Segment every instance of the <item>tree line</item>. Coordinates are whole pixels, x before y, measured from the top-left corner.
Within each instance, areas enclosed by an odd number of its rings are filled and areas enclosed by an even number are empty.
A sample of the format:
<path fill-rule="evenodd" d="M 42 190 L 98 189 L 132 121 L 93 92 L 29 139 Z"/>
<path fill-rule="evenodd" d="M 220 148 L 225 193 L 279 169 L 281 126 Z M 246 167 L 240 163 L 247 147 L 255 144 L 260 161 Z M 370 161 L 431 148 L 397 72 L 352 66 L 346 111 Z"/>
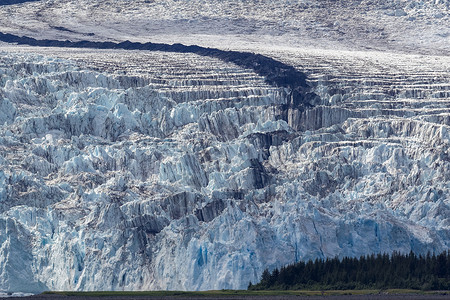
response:
<path fill-rule="evenodd" d="M 248 290 L 281 289 L 309 289 L 322 290 L 335 289 L 339 290 L 346 289 L 411 289 L 434 290 L 450 290 L 450 251 L 445 251 L 437 255 L 429 253 L 425 255 L 417 255 L 412 252 L 405 254 L 395 252 L 391 254 L 373 254 L 357 258 L 347 257 L 340 259 L 338 257 L 332 258 L 303 261 L 277 269 L 271 272 L 267 269 L 263 272 L 260 282 L 254 285 L 249 283 Z"/>

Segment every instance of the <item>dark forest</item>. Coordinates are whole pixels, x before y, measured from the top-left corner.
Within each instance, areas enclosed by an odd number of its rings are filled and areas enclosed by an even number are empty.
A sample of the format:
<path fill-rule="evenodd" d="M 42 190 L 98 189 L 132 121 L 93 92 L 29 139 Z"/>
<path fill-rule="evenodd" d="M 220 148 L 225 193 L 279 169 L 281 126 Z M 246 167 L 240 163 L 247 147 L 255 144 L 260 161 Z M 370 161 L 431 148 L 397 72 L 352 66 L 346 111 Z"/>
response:
<path fill-rule="evenodd" d="M 408 254 L 402 254 L 395 252 L 391 255 L 385 254 L 369 255 L 358 258 L 345 257 L 341 259 L 337 258 L 311 260 L 306 262 L 302 261 L 272 271 L 266 270 L 262 273 L 261 281 L 257 284 L 249 284 L 249 290 L 260 290 L 269 289 L 278 290 L 287 289 L 292 290 L 301 289 L 334 290 L 351 289 L 410 289 L 433 290 L 450 290 L 450 250 L 437 255 L 429 253 L 425 255 L 417 255 L 412 252 Z"/>

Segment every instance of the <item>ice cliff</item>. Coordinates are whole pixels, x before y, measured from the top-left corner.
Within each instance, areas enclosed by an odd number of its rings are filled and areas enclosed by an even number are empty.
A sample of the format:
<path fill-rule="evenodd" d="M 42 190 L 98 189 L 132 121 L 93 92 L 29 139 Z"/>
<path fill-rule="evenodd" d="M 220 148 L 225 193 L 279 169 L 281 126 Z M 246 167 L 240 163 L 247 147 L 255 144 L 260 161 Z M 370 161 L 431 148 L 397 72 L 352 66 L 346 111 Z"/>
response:
<path fill-rule="evenodd" d="M 438 252 L 448 249 L 450 244 L 449 70 L 446 57 L 433 57 L 428 60 L 406 55 L 387 60 L 385 54 L 348 53 L 344 59 L 337 54 L 313 52 L 289 57 L 309 72 L 309 83 L 318 96 L 308 99 L 307 108 L 299 108 L 288 88 L 270 86 L 264 77 L 234 64 L 190 53 L 140 52 L 112 50 L 79 50 L 72 60 L 64 59 L 64 49 L 54 55 L 30 54 L 26 47 L 21 54 L 3 50 L 0 56 L 0 232 L 0 290 L 34 292 L 45 290 L 124 290 L 169 289 L 192 290 L 234 288 L 246 288 L 249 281 L 256 282 L 264 269 L 277 267 L 303 259 L 334 256 L 355 256 L 376 252 Z"/>

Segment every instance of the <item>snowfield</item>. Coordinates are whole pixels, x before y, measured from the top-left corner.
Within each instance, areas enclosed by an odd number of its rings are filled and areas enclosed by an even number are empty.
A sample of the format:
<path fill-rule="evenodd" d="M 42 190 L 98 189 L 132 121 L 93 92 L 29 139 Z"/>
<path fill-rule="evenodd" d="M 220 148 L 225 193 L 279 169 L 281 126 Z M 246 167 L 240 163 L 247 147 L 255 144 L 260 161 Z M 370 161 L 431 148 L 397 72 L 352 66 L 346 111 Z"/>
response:
<path fill-rule="evenodd" d="M 448 251 L 450 244 L 450 38 L 449 1 L 331 1 L 139 1 L 86 1 L 52 0 L 0 6 L 0 32 L 40 38 L 102 41 L 179 42 L 223 49 L 255 51 L 305 71 L 312 91 L 317 94 L 306 105 L 295 103 L 288 88 L 274 86 L 250 69 L 196 54 L 143 51 L 45 48 L 0 44 L 0 291 L 35 292 L 46 290 L 169 290 L 242 289 L 259 280 L 262 271 L 300 260 L 396 251 L 421 253 Z"/>
<path fill-rule="evenodd" d="M 191 0 L 187 1 L 171 0 L 106 0 L 102 1 L 80 0 L 44 0 L 15 5 L 3 6 L 0 12 L 0 27 L 2 32 L 39 38 L 61 39 L 98 40 L 153 42 L 193 44 L 221 48 L 239 48 L 258 49 L 279 46 L 323 48 L 328 49 L 390 50 L 428 54 L 450 54 L 450 0 L 397 0 L 393 1 L 377 0 L 338 0 L 254 0 L 250 1 L 234 0 Z"/>

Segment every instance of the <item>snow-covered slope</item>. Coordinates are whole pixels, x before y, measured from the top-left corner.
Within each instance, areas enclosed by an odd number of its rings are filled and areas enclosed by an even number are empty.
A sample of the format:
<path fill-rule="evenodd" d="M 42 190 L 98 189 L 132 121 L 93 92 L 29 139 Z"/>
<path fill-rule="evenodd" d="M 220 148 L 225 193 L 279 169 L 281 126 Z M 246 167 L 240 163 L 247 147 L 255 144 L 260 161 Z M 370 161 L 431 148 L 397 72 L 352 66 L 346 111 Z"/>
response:
<path fill-rule="evenodd" d="M 304 1 L 59 1 L 55 0 L 0 6 L 0 32 L 29 35 L 35 38 L 196 43 L 205 46 L 258 51 L 307 73 L 311 87 L 319 97 L 309 99 L 309 105 L 299 107 L 288 89 L 269 85 L 264 78 L 250 70 L 215 59 L 188 53 L 23 47 L 1 44 L 0 59 L 0 290 L 30 292 L 45 290 L 202 289 L 245 288 L 249 281 L 256 282 L 264 269 L 277 267 L 303 259 L 333 256 L 355 256 L 376 252 L 439 252 L 450 248 L 450 175 L 449 140 L 450 117 L 449 1 Z M 391 51 L 367 51 L 366 47 Z"/>
<path fill-rule="evenodd" d="M 167 0 L 105 0 L 101 1 L 83 0 L 42 0 L 18 5 L 0 7 L 0 27 L 2 32 L 31 36 L 37 38 L 79 39 L 124 41 L 122 40 L 194 44 L 213 47 L 239 49 L 243 48 L 254 49 L 266 48 L 272 46 L 308 47 L 332 49 L 362 49 L 393 50 L 405 52 L 416 51 L 427 54 L 431 53 L 448 55 L 450 51 L 450 0 L 296 0 L 254 0 L 250 1 L 236 0 L 191 0 L 187 1 Z"/>

